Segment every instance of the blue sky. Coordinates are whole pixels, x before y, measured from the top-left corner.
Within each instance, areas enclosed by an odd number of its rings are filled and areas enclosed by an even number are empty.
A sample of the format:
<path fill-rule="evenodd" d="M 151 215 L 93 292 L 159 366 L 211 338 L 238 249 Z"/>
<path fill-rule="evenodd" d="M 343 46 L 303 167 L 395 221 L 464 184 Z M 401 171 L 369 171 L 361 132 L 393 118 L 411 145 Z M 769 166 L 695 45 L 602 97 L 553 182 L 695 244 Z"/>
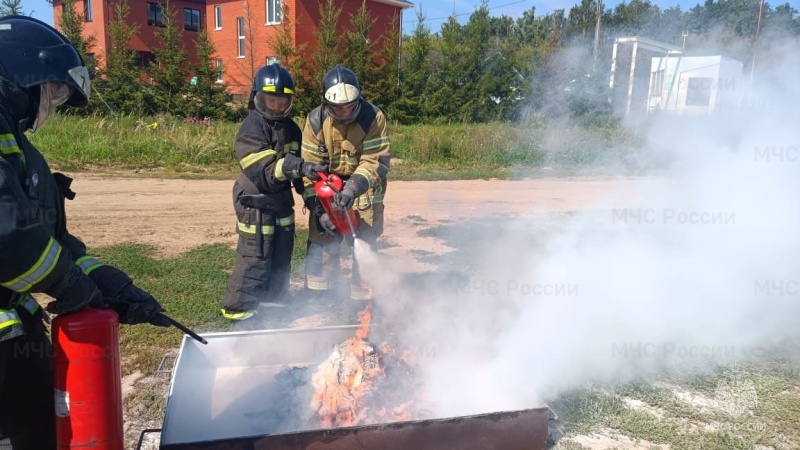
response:
<path fill-rule="evenodd" d="M 415 10 L 405 10 L 403 27 L 405 32 L 410 31 L 416 24 L 416 9 L 421 7 L 432 32 L 438 32 L 442 24 L 454 12 L 462 23 L 468 20 L 469 16 L 480 4 L 480 0 L 410 0 L 415 6 Z M 572 6 L 578 4 L 581 0 L 490 0 L 488 4 L 491 16 L 499 16 L 504 15 L 516 18 L 521 16 L 523 12 L 535 6 L 537 15 L 544 14 L 556 9 L 563 8 L 568 10 Z M 23 8 L 26 12 L 34 11 L 33 16 L 46 22 L 53 24 L 52 7 L 44 0 L 22 0 Z M 650 0 L 663 9 L 678 5 L 685 11 L 703 1 L 698 0 Z M 609 9 L 622 2 L 621 0 L 606 0 L 606 8 Z M 800 0 L 788 0 L 794 8 L 800 10 Z M 769 2 L 773 7 L 787 2 L 787 0 L 774 0 Z"/>

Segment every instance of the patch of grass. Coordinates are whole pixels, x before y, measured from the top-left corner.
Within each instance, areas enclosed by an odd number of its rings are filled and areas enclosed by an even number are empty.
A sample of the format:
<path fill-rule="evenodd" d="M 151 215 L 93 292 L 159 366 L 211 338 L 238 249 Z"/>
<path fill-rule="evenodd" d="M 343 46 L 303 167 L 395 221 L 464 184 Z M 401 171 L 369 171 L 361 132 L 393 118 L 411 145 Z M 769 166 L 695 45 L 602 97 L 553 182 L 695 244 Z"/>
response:
<path fill-rule="evenodd" d="M 511 178 L 569 173 L 595 166 L 637 167 L 644 145 L 642 138 L 616 126 L 579 126 L 556 123 L 490 123 L 486 124 L 418 125 L 391 125 L 389 131 L 392 141 L 393 166 L 389 176 L 391 180 L 431 180 Z M 57 113 L 49 126 L 30 136 L 32 142 L 46 154 L 51 166 L 59 170 L 76 172 L 89 170 L 112 173 L 116 176 L 151 176 L 185 178 L 233 178 L 239 170 L 231 149 L 240 124 L 235 122 L 216 121 L 210 126 L 185 123 L 183 119 L 168 116 L 148 117 L 83 117 Z"/>

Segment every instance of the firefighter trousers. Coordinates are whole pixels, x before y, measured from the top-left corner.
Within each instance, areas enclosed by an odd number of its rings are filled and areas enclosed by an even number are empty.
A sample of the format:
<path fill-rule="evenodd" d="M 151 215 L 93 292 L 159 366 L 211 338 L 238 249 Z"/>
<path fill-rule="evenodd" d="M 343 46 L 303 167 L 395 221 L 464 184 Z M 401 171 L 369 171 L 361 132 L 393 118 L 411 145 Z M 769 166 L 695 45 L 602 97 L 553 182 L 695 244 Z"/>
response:
<path fill-rule="evenodd" d="M 52 345 L 40 320 L 29 316 L 26 322 L 26 335 L 20 336 L 0 342 L 0 437 L 8 438 L 14 450 L 44 450 L 56 448 L 54 385 L 52 360 L 53 354 Z"/>
<path fill-rule="evenodd" d="M 259 303 L 267 301 L 278 302 L 285 301 L 288 295 L 291 267 L 291 260 L 295 237 L 295 228 L 293 212 L 290 208 L 282 214 L 262 214 L 262 225 L 260 230 L 255 224 L 251 225 L 239 222 L 238 232 L 239 237 L 234 268 L 229 278 L 225 293 L 220 306 L 228 312 L 243 312 L 256 309 Z M 262 233 L 259 239 L 255 233 Z"/>
<path fill-rule="evenodd" d="M 341 243 L 343 239 L 352 250 L 354 244 L 350 236 L 343 236 L 338 233 L 332 235 L 322 232 L 317 218 L 314 214 L 310 214 L 309 221 L 309 233 L 305 266 L 306 279 L 305 286 L 310 291 L 325 291 L 336 289 L 336 282 L 339 278 L 341 257 Z M 358 239 L 366 242 L 374 253 L 377 248 L 377 240 L 383 232 L 383 203 L 372 204 L 370 209 L 355 212 L 359 222 L 356 233 Z M 361 278 L 357 258 L 354 257 L 350 282 L 350 298 L 354 300 L 372 300 L 372 289 L 369 282 Z"/>

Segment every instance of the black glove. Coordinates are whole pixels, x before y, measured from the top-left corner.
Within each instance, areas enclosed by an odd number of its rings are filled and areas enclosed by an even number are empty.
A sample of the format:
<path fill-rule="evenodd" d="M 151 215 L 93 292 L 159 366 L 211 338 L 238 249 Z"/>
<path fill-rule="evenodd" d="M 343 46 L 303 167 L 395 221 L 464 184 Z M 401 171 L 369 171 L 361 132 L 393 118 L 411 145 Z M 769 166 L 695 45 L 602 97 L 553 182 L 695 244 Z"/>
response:
<path fill-rule="evenodd" d="M 109 302 L 111 307 L 119 314 L 120 319 L 120 323 L 129 324 L 134 324 L 149 323 L 158 326 L 169 327 L 171 324 L 167 318 L 157 314 L 164 311 L 158 301 L 145 291 L 130 283 L 117 295 L 114 302 Z"/>
<path fill-rule="evenodd" d="M 333 223 L 326 212 L 321 215 L 317 218 L 319 226 L 319 230 L 332 235 L 336 233 L 336 229 Z"/>
<path fill-rule="evenodd" d="M 352 207 L 357 196 L 353 190 L 347 187 L 349 186 L 345 184 L 345 187 L 339 192 L 334 194 L 333 205 L 334 210 L 342 212 L 346 212 L 348 210 Z"/>
<path fill-rule="evenodd" d="M 159 326 L 170 326 L 169 320 L 156 314 L 164 310 L 159 303 L 148 293 L 135 286 L 130 278 L 122 271 L 112 266 L 104 265 L 91 272 L 90 276 L 100 289 L 104 297 L 108 298 L 108 303 L 119 315 L 121 323 L 130 324 L 149 323 Z"/>
<path fill-rule="evenodd" d="M 308 178 L 312 181 L 317 181 L 320 179 L 317 173 L 318 171 L 325 172 L 328 170 L 327 165 L 307 162 L 293 154 L 287 153 L 283 158 L 282 170 L 288 179 L 296 179 L 304 176 Z"/>
<path fill-rule="evenodd" d="M 88 305 L 99 308 L 104 308 L 108 306 L 102 300 L 103 296 L 95 283 L 89 277 L 85 275 L 77 265 L 73 265 L 61 282 L 49 289 L 46 293 L 57 299 L 56 302 L 49 312 L 56 314 L 65 314 L 77 312 Z"/>
<path fill-rule="evenodd" d="M 364 176 L 357 174 L 353 174 L 347 181 L 341 191 L 341 192 L 334 194 L 334 200 L 333 205 L 335 210 L 342 212 L 344 212 L 351 208 L 356 198 L 366 193 L 369 189 L 369 182 Z"/>

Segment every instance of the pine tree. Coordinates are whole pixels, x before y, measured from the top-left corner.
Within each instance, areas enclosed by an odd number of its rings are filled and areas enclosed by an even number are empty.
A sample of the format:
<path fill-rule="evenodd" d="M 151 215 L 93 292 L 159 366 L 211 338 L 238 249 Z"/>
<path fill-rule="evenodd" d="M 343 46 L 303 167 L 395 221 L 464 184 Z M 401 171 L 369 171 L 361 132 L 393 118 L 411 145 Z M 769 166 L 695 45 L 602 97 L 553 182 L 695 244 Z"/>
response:
<path fill-rule="evenodd" d="M 177 13 L 168 0 L 162 6 L 163 26 L 155 31 L 155 35 L 159 42 L 159 46 L 152 49 L 155 59 L 150 65 L 149 70 L 154 82 L 152 89 L 155 105 L 159 111 L 184 116 L 188 113 L 184 95 L 189 89 L 186 52 L 181 43 L 182 33 L 179 27 L 180 21 L 176 20 Z"/>
<path fill-rule="evenodd" d="M 112 17 L 108 25 L 108 32 L 110 40 L 110 45 L 105 57 L 104 77 L 97 79 L 95 92 L 100 101 L 113 113 L 125 113 L 139 116 L 145 113 L 147 101 L 145 97 L 140 69 L 137 63 L 137 52 L 130 47 L 132 38 L 139 32 L 139 26 L 135 24 L 130 24 L 127 19 L 130 13 L 130 7 L 127 0 L 115 0 L 111 3 Z"/>
<path fill-rule="evenodd" d="M 226 84 L 217 83 L 218 71 L 214 57 L 216 50 L 214 44 L 209 38 L 207 30 L 203 29 L 198 33 L 198 38 L 195 42 L 196 48 L 197 63 L 193 64 L 193 75 L 197 77 L 197 81 L 195 85 L 190 86 L 192 104 L 188 111 L 200 118 L 209 117 L 220 119 L 227 117 L 230 113 L 227 103 Z"/>
<path fill-rule="evenodd" d="M 370 34 L 375 23 L 376 19 L 369 16 L 369 13 L 366 7 L 366 2 L 362 0 L 362 6 L 358 9 L 356 13 L 350 16 L 350 29 L 344 33 L 344 56 L 343 65 L 353 71 L 358 77 L 366 96 L 370 96 L 370 91 L 376 80 L 376 76 L 374 52 L 374 44 L 371 39 Z"/>
<path fill-rule="evenodd" d="M 316 87 L 317 92 L 322 92 L 322 79 L 325 73 L 339 63 L 343 62 L 340 51 L 340 42 L 338 26 L 340 17 L 342 12 L 342 8 L 337 8 L 332 0 L 327 0 L 326 3 L 320 6 L 320 19 L 318 27 L 314 34 L 315 39 L 317 43 L 317 47 L 311 58 L 314 63 L 310 73 Z"/>
<path fill-rule="evenodd" d="M 300 23 L 293 23 L 290 19 L 290 11 L 287 3 L 283 1 L 282 10 L 282 20 L 277 34 L 271 40 L 271 45 L 274 50 L 280 65 L 289 71 L 295 82 L 296 89 L 294 97 L 293 112 L 295 116 L 304 116 L 315 107 L 319 100 L 318 91 L 314 88 L 315 84 L 309 77 L 310 66 L 301 55 L 305 52 L 306 44 L 296 46 L 293 37 L 294 31 Z"/>
<path fill-rule="evenodd" d="M 94 56 L 89 54 L 96 43 L 96 35 L 90 35 L 84 38 L 83 27 L 85 20 L 85 13 L 76 13 L 75 4 L 75 0 L 64 0 L 62 14 L 58 22 L 58 27 L 61 32 L 76 48 L 87 68 L 90 79 L 93 83 L 96 78 L 96 62 Z M 84 112 L 93 111 L 96 107 L 96 100 L 90 97 L 92 107 L 81 110 Z"/>
<path fill-rule="evenodd" d="M 0 17 L 7 15 L 25 15 L 22 5 L 22 0 L 0 0 Z"/>

